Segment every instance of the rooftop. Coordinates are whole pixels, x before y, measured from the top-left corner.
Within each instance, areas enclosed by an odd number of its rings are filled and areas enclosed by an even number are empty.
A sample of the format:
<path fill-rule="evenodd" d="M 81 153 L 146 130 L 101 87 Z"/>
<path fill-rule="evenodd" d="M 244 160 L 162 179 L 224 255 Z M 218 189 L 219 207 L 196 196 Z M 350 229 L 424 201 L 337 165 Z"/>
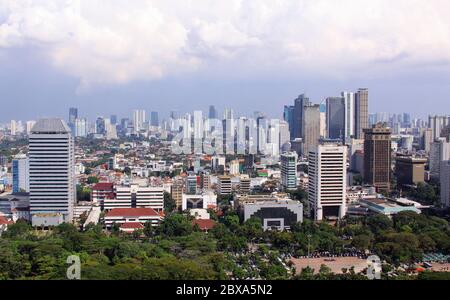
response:
<path fill-rule="evenodd" d="M 32 133 L 70 133 L 71 131 L 67 124 L 61 119 L 53 118 L 50 118 L 46 119 L 42 119 L 38 120 L 31 130 Z"/>
<path fill-rule="evenodd" d="M 161 216 L 161 214 L 160 214 L 153 209 L 151 208 L 116 208 L 109 211 L 106 215 L 106 217 L 131 217 L 150 216 Z"/>

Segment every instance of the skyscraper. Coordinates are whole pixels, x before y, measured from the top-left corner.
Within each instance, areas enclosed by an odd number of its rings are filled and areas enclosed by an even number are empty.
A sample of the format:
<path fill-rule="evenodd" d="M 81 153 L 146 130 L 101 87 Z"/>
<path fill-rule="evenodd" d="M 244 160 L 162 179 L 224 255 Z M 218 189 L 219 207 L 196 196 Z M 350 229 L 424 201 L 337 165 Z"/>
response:
<path fill-rule="evenodd" d="M 441 198 L 441 202 L 444 207 L 450 207 L 450 160 L 446 160 L 441 162 L 440 170 L 441 170 L 440 180 Z"/>
<path fill-rule="evenodd" d="M 150 122 L 151 126 L 153 126 L 158 127 L 159 125 L 159 119 L 158 112 L 152 111 L 151 114 L 151 118 Z"/>
<path fill-rule="evenodd" d="M 363 130 L 369 128 L 368 121 L 368 89 L 359 89 L 355 96 L 355 139 L 364 139 L 364 134 Z"/>
<path fill-rule="evenodd" d="M 139 131 L 145 127 L 143 126 L 146 120 L 145 114 L 145 110 L 134 110 L 133 115 L 133 123 L 134 129 L 136 132 Z"/>
<path fill-rule="evenodd" d="M 309 104 L 309 105 L 303 107 L 302 126 L 301 124 L 302 134 L 301 136 L 303 141 L 302 146 L 302 154 L 306 156 L 311 146 L 317 146 L 320 138 L 320 105 L 313 105 Z"/>
<path fill-rule="evenodd" d="M 390 191 L 391 165 L 391 129 L 380 123 L 378 123 L 369 129 L 364 129 L 365 136 L 364 137 L 364 181 L 369 184 L 374 186 L 380 192 L 386 192 Z"/>
<path fill-rule="evenodd" d="M 75 202 L 76 191 L 74 177 L 74 147 L 73 140 L 70 129 L 64 121 L 60 119 L 41 119 L 35 124 L 29 137 L 29 166 L 30 206 L 30 212 L 32 216 L 32 222 L 34 226 L 47 226 L 51 224 L 63 222 L 71 222 L 73 217 L 73 206 Z"/>
<path fill-rule="evenodd" d="M 78 109 L 73 107 L 71 108 L 69 108 L 69 125 L 71 124 L 72 126 L 75 122 L 75 121 L 78 117 Z"/>
<path fill-rule="evenodd" d="M 448 116 L 438 116 L 434 115 L 436 116 L 429 116 L 429 118 L 428 127 L 432 130 L 433 140 L 437 138 L 441 137 L 441 132 L 446 126 L 450 125 L 450 117 Z"/>
<path fill-rule="evenodd" d="M 27 193 L 29 190 L 29 161 L 25 154 L 20 154 L 15 156 L 15 157 L 12 161 L 12 166 L 13 188 L 13 193 L 18 193 L 22 191 Z"/>
<path fill-rule="evenodd" d="M 429 156 L 429 164 L 430 176 L 434 179 L 438 179 L 440 176 L 440 170 L 441 162 L 444 161 L 450 160 L 450 143 L 447 142 L 445 138 L 438 138 L 431 144 L 431 148 Z"/>
<path fill-rule="evenodd" d="M 308 155 L 308 172 L 309 176 L 308 189 L 308 197 L 311 211 L 316 221 L 320 221 L 326 218 L 341 218 L 345 216 L 346 212 L 346 179 L 347 147 L 335 144 L 322 142 L 318 145 L 310 148 Z"/>
<path fill-rule="evenodd" d="M 345 136 L 346 123 L 346 114 L 345 99 L 340 97 L 331 97 L 326 99 L 326 107 L 327 105 L 326 112 L 327 116 L 326 119 L 328 138 L 333 139 L 339 139 L 343 140 Z"/>
<path fill-rule="evenodd" d="M 74 126 L 75 132 L 74 136 L 77 137 L 86 137 L 88 134 L 88 123 L 86 118 L 78 118 L 75 120 L 75 124 Z"/>
<path fill-rule="evenodd" d="M 303 94 L 296 99 L 295 100 L 293 112 L 293 128 L 292 126 L 293 134 L 293 139 L 298 138 L 302 138 L 302 134 L 303 130 L 302 128 L 303 120 L 302 122 L 303 115 L 303 111 L 305 106 L 310 105 L 310 99 Z"/>
<path fill-rule="evenodd" d="M 285 190 L 295 190 L 297 187 L 297 153 L 293 152 L 286 152 L 281 155 L 281 177 L 282 185 Z"/>
<path fill-rule="evenodd" d="M 346 92 L 342 92 L 342 98 L 344 99 L 345 109 L 345 125 L 344 136 L 346 140 L 347 143 L 351 141 L 349 140 L 355 136 L 355 118 L 356 120 L 355 113 L 355 95 L 354 93 Z"/>
<path fill-rule="evenodd" d="M 217 111 L 214 105 L 210 105 L 209 108 L 208 118 L 211 119 L 217 119 L 218 115 L 217 116 Z"/>

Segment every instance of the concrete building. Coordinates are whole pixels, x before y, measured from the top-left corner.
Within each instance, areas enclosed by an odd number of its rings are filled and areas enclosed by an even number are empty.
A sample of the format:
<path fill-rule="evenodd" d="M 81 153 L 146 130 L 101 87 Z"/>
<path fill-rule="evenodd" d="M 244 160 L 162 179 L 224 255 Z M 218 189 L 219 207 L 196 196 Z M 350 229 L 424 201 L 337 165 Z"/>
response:
<path fill-rule="evenodd" d="M 362 130 L 369 128 L 368 119 L 368 101 L 369 103 L 368 89 L 359 89 L 355 96 L 355 107 L 354 105 L 355 113 L 355 139 L 364 139 L 364 131 Z"/>
<path fill-rule="evenodd" d="M 213 191 L 204 191 L 203 193 L 194 195 L 188 194 L 183 194 L 182 197 L 182 209 L 183 211 L 187 209 L 209 209 L 207 208 L 215 209 L 217 205 L 217 197 L 214 193 Z"/>
<path fill-rule="evenodd" d="M 240 177 L 239 190 L 239 194 L 244 195 L 249 194 L 251 185 L 251 180 L 249 176 L 250 175 L 241 175 Z"/>
<path fill-rule="evenodd" d="M 428 161 L 425 159 L 412 157 L 410 156 L 397 156 L 396 159 L 396 171 L 395 171 L 397 179 L 397 183 L 400 185 L 416 185 L 425 181 L 425 165 Z"/>
<path fill-rule="evenodd" d="M 297 162 L 298 158 L 297 153 L 293 152 L 286 152 L 288 153 L 283 153 L 281 156 L 281 181 L 282 185 L 285 190 L 295 190 L 297 187 Z"/>
<path fill-rule="evenodd" d="M 450 207 L 450 160 L 446 160 L 448 161 L 443 161 L 442 160 L 440 170 L 441 174 L 440 176 L 441 202 L 444 207 Z"/>
<path fill-rule="evenodd" d="M 437 138 L 431 145 L 431 150 L 429 156 L 429 164 L 430 174 L 431 178 L 437 180 L 440 176 L 440 170 L 441 162 L 444 161 L 450 160 L 450 143 L 447 142 L 445 138 Z"/>
<path fill-rule="evenodd" d="M 240 165 L 239 160 L 233 160 L 230 162 L 229 169 L 229 174 L 232 175 L 239 175 L 240 173 Z"/>
<path fill-rule="evenodd" d="M 245 196 L 242 196 L 235 200 L 235 205 L 238 211 L 244 218 L 244 222 L 251 218 L 257 218 L 261 221 L 261 225 L 264 230 L 288 230 L 295 224 L 303 222 L 303 206 L 301 202 L 292 200 L 286 196 L 270 195 L 249 195 Z"/>
<path fill-rule="evenodd" d="M 302 155 L 307 155 L 309 148 L 318 145 L 320 137 L 320 105 L 310 105 L 304 107 L 303 111 L 302 126 L 302 142 L 303 140 L 302 149 Z"/>
<path fill-rule="evenodd" d="M 429 153 L 431 150 L 431 145 L 433 142 L 433 132 L 431 128 L 427 128 L 423 130 L 421 144 L 421 148 L 427 153 Z"/>
<path fill-rule="evenodd" d="M 310 205 L 310 209 L 314 216 L 315 220 L 320 221 L 324 219 L 331 219 L 344 217 L 346 213 L 346 185 L 347 172 L 346 168 L 347 158 L 347 150 L 345 146 L 324 142 L 315 147 L 311 147 L 308 157 L 308 177 L 309 175 L 308 197 Z"/>
<path fill-rule="evenodd" d="M 227 176 L 219 176 L 218 179 L 217 189 L 217 193 L 220 195 L 230 195 L 232 192 L 232 188 L 231 177 Z"/>
<path fill-rule="evenodd" d="M 115 225 L 113 224 L 117 224 L 122 228 L 127 229 L 124 231 L 133 231 L 137 229 L 143 229 L 145 223 L 150 222 L 154 226 L 158 226 L 163 218 L 162 214 L 158 212 L 151 208 L 115 208 L 106 213 L 104 218 L 105 228 L 110 229 Z"/>
<path fill-rule="evenodd" d="M 29 192 L 29 160 L 25 154 L 20 154 L 15 156 L 15 157 L 12 161 L 12 173 L 13 185 L 12 189 L 13 193 L 25 192 Z"/>
<path fill-rule="evenodd" d="M 365 183 L 376 187 L 378 192 L 386 192 L 390 191 L 391 167 L 391 132 L 390 128 L 386 127 L 379 122 L 370 129 L 364 129 L 365 136 L 364 147 L 364 179 Z"/>
<path fill-rule="evenodd" d="M 345 116 L 346 116 L 345 99 L 340 97 L 331 97 L 326 99 L 326 110 L 327 118 L 326 116 L 327 129 L 328 139 L 338 139 L 343 140 L 345 136 L 346 119 Z"/>
<path fill-rule="evenodd" d="M 175 202 L 178 209 L 181 209 L 182 205 L 182 198 L 184 187 L 184 181 L 179 179 L 175 179 L 172 184 L 171 187 L 171 196 L 172 198 Z"/>
<path fill-rule="evenodd" d="M 74 149 L 73 138 L 70 129 L 64 121 L 60 119 L 40 119 L 34 126 L 29 137 L 29 165 L 30 209 L 33 226 L 46 225 L 38 223 L 45 221 L 46 216 L 51 218 L 52 222 L 63 220 L 66 222 L 72 222 L 73 216 L 73 208 L 75 201 L 76 193 L 74 173 Z M 62 218 L 58 217 L 52 217 L 57 214 L 61 214 Z"/>
<path fill-rule="evenodd" d="M 129 184 L 131 185 L 115 186 L 114 189 L 115 198 L 108 198 L 108 197 L 104 199 L 104 210 L 110 210 L 116 208 L 151 208 L 159 212 L 163 211 L 164 205 L 164 191 L 163 187 L 155 187 L 143 186 L 136 184 Z"/>
<path fill-rule="evenodd" d="M 190 173 L 186 178 L 185 186 L 186 188 L 186 193 L 189 194 L 196 194 L 197 192 L 197 175 L 193 174 L 195 173 Z"/>

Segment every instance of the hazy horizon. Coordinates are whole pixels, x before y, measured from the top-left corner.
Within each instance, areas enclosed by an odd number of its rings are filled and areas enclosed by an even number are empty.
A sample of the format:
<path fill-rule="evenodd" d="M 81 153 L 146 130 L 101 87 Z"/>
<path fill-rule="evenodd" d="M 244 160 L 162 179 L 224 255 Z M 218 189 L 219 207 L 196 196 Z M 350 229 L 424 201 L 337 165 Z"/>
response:
<path fill-rule="evenodd" d="M 215 105 L 221 113 L 226 106 L 240 114 L 249 115 L 258 110 L 278 119 L 282 116 L 283 106 L 291 104 L 299 94 L 306 93 L 314 103 L 319 103 L 329 96 L 337 96 L 343 91 L 355 91 L 361 87 L 369 88 L 370 112 L 410 113 L 424 119 L 430 114 L 450 114 L 450 20 L 447 15 L 450 10 L 450 2 L 438 0 L 426 1 L 392 1 L 382 0 L 366 2 L 353 0 L 335 1 L 262 1 L 231 0 L 225 2 L 164 0 L 129 2 L 121 0 L 107 1 L 21 1 L 7 0 L 0 3 L 0 122 L 35 119 L 48 116 L 67 117 L 69 107 L 77 107 L 80 115 L 92 119 L 100 115 L 131 116 L 133 108 L 159 112 L 162 118 L 172 110 L 181 112 L 197 110 L 207 111 L 208 105 Z"/>

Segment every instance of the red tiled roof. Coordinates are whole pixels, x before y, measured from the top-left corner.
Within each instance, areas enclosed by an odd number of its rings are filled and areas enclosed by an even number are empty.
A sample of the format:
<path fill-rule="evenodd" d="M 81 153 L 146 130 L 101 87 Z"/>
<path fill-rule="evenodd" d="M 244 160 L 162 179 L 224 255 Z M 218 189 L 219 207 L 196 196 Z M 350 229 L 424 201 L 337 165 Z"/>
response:
<path fill-rule="evenodd" d="M 0 216 L 0 225 L 9 225 L 14 223 L 11 221 L 10 221 L 3 216 Z"/>
<path fill-rule="evenodd" d="M 98 183 L 91 189 L 95 190 L 99 190 L 112 191 L 113 189 L 113 183 L 103 182 L 99 183 Z"/>
<path fill-rule="evenodd" d="M 193 225 L 195 226 L 197 224 L 199 226 L 200 230 L 209 230 L 213 228 L 216 224 L 217 223 L 213 220 L 209 219 L 197 219 L 193 221 Z"/>
<path fill-rule="evenodd" d="M 144 227 L 141 223 L 137 222 L 126 222 L 128 223 L 123 223 L 120 227 L 120 228 L 125 229 L 143 229 Z"/>
<path fill-rule="evenodd" d="M 106 215 L 106 217 L 131 217 L 150 216 L 160 216 L 160 214 L 153 209 L 151 208 L 116 208 L 109 211 Z"/>

